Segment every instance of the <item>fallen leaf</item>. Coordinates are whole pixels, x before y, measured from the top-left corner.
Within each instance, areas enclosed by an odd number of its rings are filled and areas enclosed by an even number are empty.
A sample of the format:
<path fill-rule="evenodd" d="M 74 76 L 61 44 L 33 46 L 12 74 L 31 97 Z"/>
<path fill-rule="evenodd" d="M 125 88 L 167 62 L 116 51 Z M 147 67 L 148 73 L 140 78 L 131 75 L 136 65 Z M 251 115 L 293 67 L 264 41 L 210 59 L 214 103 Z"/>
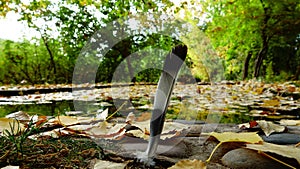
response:
<path fill-rule="evenodd" d="M 104 122 L 101 122 L 97 125 L 99 126 L 95 126 L 91 128 L 90 128 L 88 132 L 90 132 L 96 135 L 100 135 L 107 134 L 109 131 L 110 126 L 111 128 L 111 124 L 106 121 L 102 121 Z M 124 125 L 121 126 L 124 127 Z"/>
<path fill-rule="evenodd" d="M 108 112 L 109 109 L 108 108 L 103 111 L 101 112 L 96 111 L 98 112 L 96 113 L 100 113 L 96 115 L 96 118 L 100 120 L 106 120 L 107 116 L 108 118 L 108 114 L 109 110 Z"/>
<path fill-rule="evenodd" d="M 237 142 L 254 143 L 259 143 L 263 141 L 261 137 L 255 132 L 250 132 L 238 133 L 228 132 L 220 133 L 212 132 L 207 134 L 214 137 L 221 142 Z"/>
<path fill-rule="evenodd" d="M 76 131 L 83 131 L 90 130 L 97 125 L 93 125 L 89 124 L 87 125 L 74 125 L 66 127 L 66 128 Z"/>
<path fill-rule="evenodd" d="M 285 127 L 280 125 L 275 124 L 272 122 L 263 120 L 260 120 L 256 121 L 259 125 L 261 129 L 262 129 L 266 136 L 268 136 L 273 133 L 276 132 L 283 132 L 285 129 Z"/>
<path fill-rule="evenodd" d="M 54 130 L 43 132 L 29 136 L 28 138 L 35 140 L 37 140 L 39 138 L 59 138 L 60 134 L 59 134 L 62 129 L 54 129 Z"/>
<path fill-rule="evenodd" d="M 265 102 L 261 105 L 263 106 L 268 107 L 272 106 L 270 107 L 279 106 L 280 105 L 280 101 L 276 99 L 272 99 L 274 100 L 266 100 L 262 101 Z"/>
<path fill-rule="evenodd" d="M 145 140 L 148 140 L 149 139 L 149 135 L 146 134 L 146 132 L 139 130 L 129 130 L 131 131 L 127 131 L 126 133 L 131 134 L 136 137 L 141 138 Z"/>
<path fill-rule="evenodd" d="M 21 167 L 17 166 L 8 166 L 1 168 L 2 169 L 19 169 Z"/>
<path fill-rule="evenodd" d="M 138 118 L 137 116 L 136 121 L 141 122 L 142 121 L 146 121 L 151 119 L 151 113 L 147 112 L 144 112 L 146 113 L 142 113 Z"/>
<path fill-rule="evenodd" d="M 291 120 L 281 119 L 280 122 L 281 125 L 290 126 L 300 126 L 300 120 Z"/>
<path fill-rule="evenodd" d="M 265 152 L 269 152 L 277 154 L 285 157 L 292 158 L 296 159 L 300 165 L 300 148 L 298 148 L 294 146 L 278 145 L 265 142 L 262 142 L 264 143 L 259 145 L 257 144 L 248 144 L 247 143 L 246 148 L 256 150 Z"/>
<path fill-rule="evenodd" d="M 59 116 L 55 117 L 56 122 L 64 126 L 67 126 L 77 124 L 79 123 L 78 119 L 76 117 L 66 116 Z"/>
<path fill-rule="evenodd" d="M 238 127 L 241 129 L 247 129 L 251 128 L 251 127 L 250 123 L 241 123 L 243 124 L 239 124 Z"/>
<path fill-rule="evenodd" d="M 97 160 L 96 165 L 95 163 L 94 169 L 116 169 L 125 168 L 126 164 L 124 163 L 117 163 L 109 161 L 99 160 Z"/>
<path fill-rule="evenodd" d="M 76 116 L 81 115 L 85 112 L 81 111 L 69 111 L 64 113 L 67 115 L 70 116 Z"/>
<path fill-rule="evenodd" d="M 116 124 L 115 126 L 111 127 L 111 124 L 110 124 L 105 121 L 98 127 L 94 127 L 90 129 L 87 131 L 85 132 L 90 136 L 96 138 L 114 139 L 118 139 L 117 138 L 124 135 L 125 133 L 125 125 L 123 124 Z"/>
<path fill-rule="evenodd" d="M 249 121 L 251 122 L 239 124 L 238 127 L 241 129 L 247 129 L 256 127 L 258 124 L 256 121 Z"/>
<path fill-rule="evenodd" d="M 30 116 L 25 112 L 21 111 L 17 111 L 19 112 L 12 113 L 5 116 L 7 118 L 11 118 L 21 121 L 29 121 L 30 120 Z"/>
<path fill-rule="evenodd" d="M 220 133 L 213 132 L 211 133 L 203 133 L 204 135 L 207 134 L 214 137 L 221 142 L 214 148 L 214 149 L 209 157 L 206 161 L 206 162 L 210 162 L 211 159 L 214 153 L 220 145 L 226 142 L 237 142 L 254 143 L 259 143 L 263 142 L 262 138 L 255 132 L 251 132 L 239 133 L 228 132 Z"/>
<path fill-rule="evenodd" d="M 130 112 L 127 116 L 126 120 L 125 121 L 125 122 L 130 124 L 134 123 L 136 118 L 133 112 Z"/>
<path fill-rule="evenodd" d="M 296 91 L 296 87 L 293 85 L 289 86 L 287 86 L 287 88 L 288 92 L 292 93 Z"/>
<path fill-rule="evenodd" d="M 173 122 L 165 122 L 162 133 L 161 134 L 161 139 L 164 140 L 168 138 L 172 138 L 174 136 L 178 135 L 178 131 L 179 133 L 183 130 L 189 128 L 189 126 L 181 123 Z M 150 120 L 146 121 L 138 122 L 135 122 L 133 125 L 141 129 L 146 135 L 147 131 L 150 131 Z M 140 138 L 146 138 L 148 137 L 144 137 L 142 134 L 136 135 L 139 136 L 143 136 Z"/>
<path fill-rule="evenodd" d="M 258 88 L 254 91 L 258 94 L 262 94 L 264 92 L 264 88 L 262 87 Z"/>
<path fill-rule="evenodd" d="M 171 132 L 175 131 L 173 132 L 181 131 L 185 129 L 189 128 L 189 126 L 181 123 L 173 122 L 165 122 L 164 127 L 162 133 L 162 134 Z"/>
<path fill-rule="evenodd" d="M 258 125 L 259 124 L 255 121 L 250 121 L 249 124 L 250 124 L 250 128 L 252 128 Z"/>
<path fill-rule="evenodd" d="M 6 133 L 2 133 L 6 130 L 11 134 L 15 134 L 14 135 L 19 133 L 20 132 L 24 130 L 24 125 L 17 120 L 8 118 L 0 118 L 0 131 L 2 135 Z"/>
<path fill-rule="evenodd" d="M 39 116 L 35 115 L 33 116 L 32 117 L 33 122 L 37 125 L 35 126 L 39 126 L 48 120 L 47 117 L 48 116 Z"/>
<path fill-rule="evenodd" d="M 181 160 L 176 163 L 176 164 L 171 167 L 167 168 L 170 169 L 206 169 L 206 163 L 201 161 L 202 160 L 193 159 L 195 160 Z"/>

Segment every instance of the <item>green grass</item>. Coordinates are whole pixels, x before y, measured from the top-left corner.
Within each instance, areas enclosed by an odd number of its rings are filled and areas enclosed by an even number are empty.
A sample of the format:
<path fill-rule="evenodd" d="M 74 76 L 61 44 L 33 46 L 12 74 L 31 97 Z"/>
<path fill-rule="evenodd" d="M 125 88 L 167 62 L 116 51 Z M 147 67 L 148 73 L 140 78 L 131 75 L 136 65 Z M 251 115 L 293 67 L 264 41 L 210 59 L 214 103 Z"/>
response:
<path fill-rule="evenodd" d="M 2 137 L 0 135 L 0 167 L 4 167 L 8 165 L 20 166 L 20 168 L 89 168 L 91 160 L 96 159 L 100 159 L 104 157 L 103 149 L 99 146 L 92 140 L 87 138 L 82 138 L 75 136 L 61 137 L 58 139 L 50 138 L 36 139 L 38 140 L 29 139 L 28 136 L 39 132 L 39 128 L 36 128 L 30 121 L 25 130 L 16 135 L 13 134 L 15 130 L 14 126 L 20 126 L 12 124 L 10 130 L 5 130 Z M 19 132 L 21 127 L 18 127 Z"/>

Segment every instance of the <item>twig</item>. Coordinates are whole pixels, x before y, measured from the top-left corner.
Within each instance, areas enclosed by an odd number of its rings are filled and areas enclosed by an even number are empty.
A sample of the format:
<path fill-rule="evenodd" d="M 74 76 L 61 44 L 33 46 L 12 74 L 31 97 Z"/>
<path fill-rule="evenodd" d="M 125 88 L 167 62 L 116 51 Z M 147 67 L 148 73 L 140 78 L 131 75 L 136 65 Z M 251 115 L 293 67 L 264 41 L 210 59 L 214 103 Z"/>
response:
<path fill-rule="evenodd" d="M 258 153 L 263 155 L 269 158 L 282 164 L 293 169 L 297 169 L 296 168 L 280 160 L 279 160 L 272 156 L 262 151 L 258 151 Z"/>
<path fill-rule="evenodd" d="M 107 117 L 105 121 L 106 121 L 112 117 L 118 112 L 119 112 L 122 107 L 128 102 L 126 100 L 116 111 L 109 116 Z"/>

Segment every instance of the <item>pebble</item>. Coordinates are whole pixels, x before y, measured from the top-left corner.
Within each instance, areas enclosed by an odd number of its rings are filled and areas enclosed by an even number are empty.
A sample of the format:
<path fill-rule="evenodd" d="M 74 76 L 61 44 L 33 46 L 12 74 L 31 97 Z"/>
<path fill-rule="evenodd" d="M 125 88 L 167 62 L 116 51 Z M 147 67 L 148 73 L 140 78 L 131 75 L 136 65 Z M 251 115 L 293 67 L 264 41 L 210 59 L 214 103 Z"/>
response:
<path fill-rule="evenodd" d="M 282 133 L 278 134 L 272 134 L 269 136 L 264 136 L 266 135 L 261 136 L 264 141 L 267 142 L 271 143 L 284 145 L 287 144 L 296 144 L 300 142 L 300 135 L 296 134 L 288 133 Z"/>
<path fill-rule="evenodd" d="M 272 168 L 277 169 L 287 169 L 289 168 L 269 158 L 264 156 L 257 153 L 257 151 L 241 148 L 230 151 L 223 156 L 221 160 L 224 165 L 230 168 L 235 169 L 268 169 Z"/>

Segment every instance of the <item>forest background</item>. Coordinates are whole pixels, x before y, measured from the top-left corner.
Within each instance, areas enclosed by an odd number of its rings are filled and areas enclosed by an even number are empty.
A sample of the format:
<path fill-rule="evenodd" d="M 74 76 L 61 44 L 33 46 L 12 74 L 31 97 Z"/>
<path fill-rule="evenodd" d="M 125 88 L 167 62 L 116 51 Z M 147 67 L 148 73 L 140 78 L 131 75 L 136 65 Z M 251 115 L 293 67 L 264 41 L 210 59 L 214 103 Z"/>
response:
<path fill-rule="evenodd" d="M 190 0 L 177 2 L 169 0 L 100 0 L 96 1 L 90 0 L 65 0 L 61 1 L 43 0 L 8 0 L 0 2 L 0 16 L 5 17 L 10 11 L 20 14 L 20 20 L 38 32 L 40 36 L 16 41 L 0 39 L 0 84 L 18 84 L 22 83 L 33 84 L 67 84 L 72 83 L 73 72 L 77 58 L 90 37 L 108 23 L 121 18 L 141 13 L 167 13 L 187 21 L 195 25 L 203 32 L 215 53 L 222 61 L 225 78 L 229 80 L 245 80 L 254 78 L 268 82 L 294 80 L 299 80 L 300 76 L 300 0 L 194 0 Z M 111 49 L 101 60 L 96 77 L 96 82 L 111 83 L 113 73 L 118 65 L 130 54 L 141 50 L 158 48 L 170 51 L 173 46 L 179 43 L 178 39 L 158 34 L 149 34 L 145 35 L 136 35 L 123 40 Z M 147 69 L 133 78 L 132 71 L 136 65 L 144 66 L 137 60 L 126 60 L 127 66 L 124 71 L 132 77 L 136 82 L 157 82 L 161 71 Z M 199 58 L 204 57 L 208 60 L 212 56 L 200 56 L 189 53 L 186 63 L 194 77 L 199 81 L 209 81 L 209 76 Z M 162 59 L 158 57 L 151 56 L 151 60 Z M 144 61 L 149 63 L 152 61 Z"/>

